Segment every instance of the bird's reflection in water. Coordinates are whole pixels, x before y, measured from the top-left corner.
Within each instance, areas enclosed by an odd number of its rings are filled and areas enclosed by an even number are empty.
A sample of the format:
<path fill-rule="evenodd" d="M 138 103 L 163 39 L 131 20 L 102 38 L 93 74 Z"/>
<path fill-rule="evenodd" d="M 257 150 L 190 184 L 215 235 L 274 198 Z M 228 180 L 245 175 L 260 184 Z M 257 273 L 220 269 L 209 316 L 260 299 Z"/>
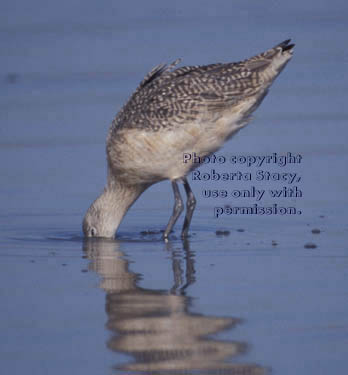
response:
<path fill-rule="evenodd" d="M 139 276 L 131 271 L 118 242 L 109 240 L 99 240 L 94 239 L 85 241 L 84 248 L 90 261 L 90 269 L 97 272 L 102 277 L 100 287 L 106 291 L 106 310 L 108 318 L 107 327 L 114 334 L 108 342 L 108 346 L 111 350 L 125 353 L 133 357 L 133 361 L 117 366 L 118 370 L 127 374 L 134 373 L 159 374 L 206 374 L 213 375 L 220 374 L 237 375 L 265 374 L 264 369 L 254 364 L 245 364 L 226 362 L 235 356 L 242 353 L 246 350 L 246 345 L 239 342 L 224 341 L 211 338 L 212 335 L 230 328 L 237 324 L 239 319 L 199 315 L 189 311 L 190 303 L 190 298 L 185 295 L 188 286 L 195 281 L 194 258 L 187 241 L 183 243 L 183 248 L 174 250 L 167 246 L 166 250 L 171 254 L 174 284 L 171 290 L 159 290 L 145 289 L 138 286 Z"/>

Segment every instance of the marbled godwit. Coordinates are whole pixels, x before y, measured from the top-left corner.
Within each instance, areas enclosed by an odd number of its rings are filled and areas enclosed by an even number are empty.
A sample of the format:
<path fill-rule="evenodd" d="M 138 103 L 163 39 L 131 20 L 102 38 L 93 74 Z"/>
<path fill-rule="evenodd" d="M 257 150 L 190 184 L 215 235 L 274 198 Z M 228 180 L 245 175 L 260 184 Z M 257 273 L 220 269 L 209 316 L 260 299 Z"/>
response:
<path fill-rule="evenodd" d="M 169 65 L 161 64 L 148 73 L 129 100 L 116 116 L 112 123 L 107 137 L 106 148 L 108 167 L 107 185 L 102 193 L 89 208 L 83 221 L 83 231 L 86 237 L 113 237 L 124 216 L 130 207 L 145 189 L 160 181 L 168 179 L 172 182 L 175 202 L 173 211 L 163 236 L 166 240 L 184 207 L 177 183 L 182 182 L 187 195 L 187 209 L 181 237 L 187 236 L 196 201 L 186 178 L 187 174 L 200 164 L 184 163 L 182 158 L 185 153 L 194 153 L 199 157 L 207 156 L 218 150 L 223 144 L 249 122 L 251 113 L 259 106 L 272 83 L 292 57 L 294 44 L 290 44 L 289 39 L 256 56 L 237 63 L 218 63 L 205 66 L 190 66 L 174 69 L 180 59 Z"/>

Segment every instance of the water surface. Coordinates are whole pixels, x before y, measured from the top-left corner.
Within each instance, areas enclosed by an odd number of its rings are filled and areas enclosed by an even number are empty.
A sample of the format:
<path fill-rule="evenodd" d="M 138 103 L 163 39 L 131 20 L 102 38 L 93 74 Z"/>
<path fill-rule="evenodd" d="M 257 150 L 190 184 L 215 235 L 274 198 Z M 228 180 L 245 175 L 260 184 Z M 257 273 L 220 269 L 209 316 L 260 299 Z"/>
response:
<path fill-rule="evenodd" d="M 346 286 L 348 280 L 347 219 L 346 215 L 348 179 L 345 173 L 348 156 L 346 142 L 348 113 L 346 108 L 347 76 L 346 27 L 347 6 L 342 0 L 257 4 L 253 1 L 177 2 L 169 5 L 159 1 L 117 3 L 108 1 L 101 5 L 88 1 L 51 3 L 37 0 L 28 4 L 18 0 L 4 3 L 0 18 L 0 37 L 4 52 L 0 64 L 0 235 L 1 329 L 0 352 L 2 368 L 13 374 L 23 373 L 148 374 L 204 373 L 215 374 L 314 374 L 343 373 L 347 367 L 348 329 L 348 310 Z M 294 57 L 272 88 L 250 125 L 237 134 L 219 153 L 226 156 L 241 155 L 301 154 L 301 164 L 284 167 L 271 165 L 266 168 L 273 173 L 293 172 L 302 177 L 297 186 L 304 193 L 302 198 L 280 198 L 276 203 L 301 209 L 301 215 L 232 215 L 214 218 L 214 207 L 226 204 L 248 206 L 258 203 L 254 198 L 228 199 L 203 197 L 202 189 L 248 190 L 256 183 L 248 181 L 218 182 L 190 181 L 198 202 L 188 241 L 182 242 L 178 237 L 181 220 L 167 245 L 160 240 L 160 231 L 167 223 L 173 204 L 170 183 L 163 182 L 146 191 L 126 216 L 115 241 L 83 241 L 81 223 L 85 210 L 101 191 L 105 182 L 105 138 L 110 121 L 146 73 L 156 64 L 182 57 L 184 65 L 243 59 L 290 37 L 297 43 Z M 235 171 L 255 173 L 256 169 L 241 165 L 207 165 L 202 166 L 201 173 Z M 264 190 L 283 188 L 282 182 L 262 181 L 256 186 Z M 271 198 L 264 198 L 263 205 L 275 203 Z"/>

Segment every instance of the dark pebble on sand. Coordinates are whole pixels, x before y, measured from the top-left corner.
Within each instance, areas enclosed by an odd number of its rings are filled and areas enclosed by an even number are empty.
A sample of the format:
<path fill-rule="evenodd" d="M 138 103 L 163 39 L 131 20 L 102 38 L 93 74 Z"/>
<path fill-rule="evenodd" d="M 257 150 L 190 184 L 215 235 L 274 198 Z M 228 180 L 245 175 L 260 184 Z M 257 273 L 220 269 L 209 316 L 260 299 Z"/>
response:
<path fill-rule="evenodd" d="M 162 231 L 149 230 L 145 230 L 147 231 L 141 231 L 140 234 L 144 236 L 147 235 L 152 235 L 159 234 L 164 231 L 160 230 Z"/>
<path fill-rule="evenodd" d="M 228 236 L 230 233 L 230 231 L 226 230 L 217 230 L 216 233 L 217 236 Z"/>
<path fill-rule="evenodd" d="M 304 248 L 308 249 L 312 249 L 317 248 L 317 245 L 313 243 L 306 243 L 304 246 Z"/>
<path fill-rule="evenodd" d="M 316 229 L 312 229 L 312 233 L 315 234 L 319 234 L 321 232 L 320 229 L 314 228 Z"/>
<path fill-rule="evenodd" d="M 14 73 L 8 73 L 5 80 L 6 80 L 7 83 L 11 84 L 15 84 L 17 82 L 18 78 L 18 74 Z"/>

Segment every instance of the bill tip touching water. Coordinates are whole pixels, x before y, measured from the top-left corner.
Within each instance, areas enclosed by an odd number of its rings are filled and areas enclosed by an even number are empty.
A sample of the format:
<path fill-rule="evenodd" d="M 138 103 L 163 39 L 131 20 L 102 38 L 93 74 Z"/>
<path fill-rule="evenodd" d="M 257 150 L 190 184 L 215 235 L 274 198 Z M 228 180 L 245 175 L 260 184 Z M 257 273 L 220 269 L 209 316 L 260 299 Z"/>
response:
<path fill-rule="evenodd" d="M 202 66 L 187 66 L 175 69 L 180 59 L 169 65 L 162 64 L 155 67 L 148 73 L 127 102 L 113 120 L 106 141 L 106 148 L 108 168 L 107 182 L 103 192 L 88 209 L 83 221 L 83 232 L 86 237 L 100 237 L 113 238 L 125 214 L 138 197 L 153 184 L 167 179 L 171 181 L 174 194 L 174 208 L 163 235 L 166 240 L 185 207 L 179 189 L 178 182 L 182 183 L 187 194 L 185 219 L 181 234 L 183 238 L 187 236 L 196 202 L 195 198 L 186 178 L 188 173 L 200 165 L 182 162 L 183 154 L 194 152 L 200 157 L 208 156 L 218 150 L 229 139 L 248 123 L 251 115 L 261 103 L 267 93 L 270 86 L 292 57 L 294 44 L 290 44 L 289 39 L 260 54 L 245 60 L 233 63 L 219 63 Z"/>

